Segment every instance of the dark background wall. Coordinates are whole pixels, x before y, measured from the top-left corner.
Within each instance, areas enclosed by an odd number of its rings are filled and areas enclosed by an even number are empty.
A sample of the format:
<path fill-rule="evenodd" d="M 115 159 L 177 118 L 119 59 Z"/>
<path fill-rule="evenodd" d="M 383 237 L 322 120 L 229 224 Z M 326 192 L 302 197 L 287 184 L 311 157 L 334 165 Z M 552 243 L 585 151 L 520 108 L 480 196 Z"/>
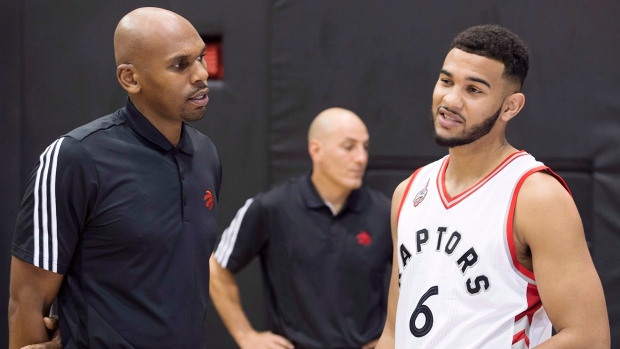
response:
<path fill-rule="evenodd" d="M 530 73 L 525 85 L 526 107 L 509 126 L 508 141 L 548 163 L 569 182 L 583 219 L 595 264 L 603 281 L 612 328 L 613 348 L 620 348 L 620 228 L 620 48 L 620 3 L 614 0 L 582 1 L 576 0 L 517 3 L 496 0 L 412 2 L 385 0 L 349 1 L 340 0 L 184 1 L 67 1 L 5 0 L 0 7 L 0 144 L 5 151 L 0 153 L 0 313 L 6 314 L 11 241 L 15 219 L 25 179 L 40 152 L 56 137 L 86 122 L 122 107 L 126 97 L 115 78 L 112 37 L 117 22 L 126 13 L 139 6 L 164 6 L 188 18 L 204 36 L 220 35 L 223 39 L 225 75 L 222 81 L 210 81 L 210 102 L 206 117 L 195 126 L 211 137 L 217 146 L 224 166 L 220 226 L 222 231 L 245 199 L 289 177 L 299 175 L 310 169 L 305 142 L 306 127 L 318 112 L 330 106 L 341 106 L 357 112 L 369 126 L 371 141 L 368 183 L 390 195 L 396 184 L 421 165 L 446 153 L 432 142 L 428 121 L 432 89 L 453 35 L 473 24 L 498 23 L 512 29 L 528 43 L 532 52 Z M 252 322 L 261 330 L 265 326 L 259 270 L 256 262 L 238 276 L 244 302 Z M 214 349 L 235 347 L 213 309 L 209 317 Z M 6 316 L 0 316 L 0 343 L 7 342 Z"/>

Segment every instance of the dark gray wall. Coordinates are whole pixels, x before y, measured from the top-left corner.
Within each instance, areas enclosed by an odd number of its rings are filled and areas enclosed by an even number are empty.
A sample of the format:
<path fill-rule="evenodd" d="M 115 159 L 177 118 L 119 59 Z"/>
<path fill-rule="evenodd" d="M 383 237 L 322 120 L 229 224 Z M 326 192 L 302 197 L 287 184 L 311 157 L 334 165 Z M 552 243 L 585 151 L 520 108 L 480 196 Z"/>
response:
<path fill-rule="evenodd" d="M 4 346 L 8 342 L 7 335 L 7 320 L 8 278 L 10 267 L 10 248 L 12 241 L 12 233 L 17 209 L 19 205 L 21 191 L 19 184 L 21 175 L 20 166 L 21 150 L 19 132 L 22 124 L 21 119 L 21 56 L 20 52 L 21 40 L 21 27 L 22 19 L 19 3 L 15 1 L 1 6 L 0 14 L 0 148 L 4 149 L 0 154 L 0 217 L 0 315 L 0 345 Z"/>
<path fill-rule="evenodd" d="M 85 122 L 111 112 L 122 106 L 126 96 L 116 82 L 111 38 L 117 21 L 131 9 L 147 5 L 168 8 L 188 18 L 203 35 L 222 35 L 224 43 L 225 80 L 209 82 L 211 90 L 207 116 L 195 125 L 214 140 L 225 168 L 221 200 L 221 231 L 245 199 L 291 176 L 298 175 L 310 169 L 304 136 L 311 119 L 325 107 L 340 106 L 355 110 L 368 124 L 371 136 L 371 159 L 367 182 L 390 195 L 394 186 L 414 169 L 446 152 L 433 144 L 428 120 L 432 90 L 449 44 L 455 33 L 471 25 L 494 22 L 511 28 L 529 43 L 532 53 L 531 70 L 525 85 L 526 107 L 508 128 L 508 141 L 544 160 L 568 180 L 582 214 L 595 263 L 603 280 L 612 327 L 613 347 L 620 347 L 620 249 L 620 72 L 616 65 L 620 60 L 620 3 L 614 0 L 585 2 L 579 0 L 515 3 L 495 0 L 414 2 L 387 0 L 351 1 L 340 0 L 184 1 L 65 1 L 7 0 L 0 6 L 0 139 L 2 146 L 0 180 L 0 247 L 1 311 L 6 314 L 10 249 L 16 212 L 25 180 L 40 152 L 56 137 Z M 253 264 L 238 276 L 244 302 L 252 322 L 262 330 L 265 325 L 258 263 Z M 235 347 L 213 309 L 208 317 L 214 349 Z M 6 342 L 6 316 L 0 316 L 0 343 Z"/>

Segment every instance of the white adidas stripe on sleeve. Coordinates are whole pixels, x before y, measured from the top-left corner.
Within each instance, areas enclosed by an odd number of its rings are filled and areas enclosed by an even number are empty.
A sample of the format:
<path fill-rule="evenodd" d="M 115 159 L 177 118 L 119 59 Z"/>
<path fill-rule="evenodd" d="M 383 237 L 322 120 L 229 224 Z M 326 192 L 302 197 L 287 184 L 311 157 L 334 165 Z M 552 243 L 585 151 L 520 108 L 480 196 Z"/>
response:
<path fill-rule="evenodd" d="M 56 211 L 56 194 L 55 190 L 57 165 L 59 150 L 64 138 L 60 138 L 47 147 L 45 151 L 40 155 L 34 190 L 33 230 L 34 244 L 34 251 L 33 264 L 46 270 L 57 272 L 58 252 L 57 222 Z M 40 260 L 41 248 L 43 255 L 43 265 L 40 264 Z M 50 244 L 50 233 L 51 235 L 51 247 Z"/>
<path fill-rule="evenodd" d="M 229 258 L 232 253 L 244 215 L 251 204 L 254 200 L 252 197 L 245 202 L 244 206 L 240 208 L 228 227 L 224 231 L 221 239 L 214 254 L 216 259 L 221 266 L 225 268 L 228 262 Z"/>

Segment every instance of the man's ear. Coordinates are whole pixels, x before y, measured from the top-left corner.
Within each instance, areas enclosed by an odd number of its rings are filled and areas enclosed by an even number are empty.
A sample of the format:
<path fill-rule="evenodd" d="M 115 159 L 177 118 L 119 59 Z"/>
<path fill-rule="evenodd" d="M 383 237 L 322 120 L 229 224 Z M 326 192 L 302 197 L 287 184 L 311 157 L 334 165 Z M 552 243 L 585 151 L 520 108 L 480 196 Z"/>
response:
<path fill-rule="evenodd" d="M 320 157 L 321 153 L 321 146 L 322 148 L 321 142 L 315 139 L 314 140 L 310 140 L 308 143 L 308 151 L 311 158 L 313 162 L 317 161 Z"/>
<path fill-rule="evenodd" d="M 137 74 L 133 65 L 131 64 L 122 64 L 117 67 L 117 78 L 121 86 L 130 94 L 134 94 L 140 91 L 140 85 L 137 79 Z"/>
<path fill-rule="evenodd" d="M 501 115 L 502 120 L 507 121 L 511 120 L 515 116 L 518 114 L 523 107 L 525 103 L 525 97 L 523 93 L 517 92 L 519 93 L 514 93 L 508 96 L 507 97 L 502 108 L 503 108 Z"/>

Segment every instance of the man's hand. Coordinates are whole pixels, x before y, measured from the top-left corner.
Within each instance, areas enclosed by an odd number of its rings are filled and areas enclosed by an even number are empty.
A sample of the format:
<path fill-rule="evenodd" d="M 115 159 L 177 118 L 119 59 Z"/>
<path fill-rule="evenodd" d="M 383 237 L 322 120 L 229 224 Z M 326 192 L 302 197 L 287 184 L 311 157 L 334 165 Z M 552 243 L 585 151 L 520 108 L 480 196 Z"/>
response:
<path fill-rule="evenodd" d="M 58 326 L 58 318 L 55 314 L 54 316 L 44 318 L 44 323 L 46 328 L 50 334 L 52 340 L 48 342 L 30 345 L 22 348 L 23 349 L 61 349 L 61 343 L 60 332 Z"/>
<path fill-rule="evenodd" d="M 378 339 L 375 339 L 368 343 L 361 347 L 363 348 L 360 349 L 374 349 L 376 346 L 378 342 Z"/>
<path fill-rule="evenodd" d="M 261 332 L 253 331 L 244 338 L 239 344 L 241 349 L 294 349 L 293 344 L 285 338 L 281 336 L 275 334 L 269 331 Z M 47 349 L 46 347 L 41 349 Z"/>

